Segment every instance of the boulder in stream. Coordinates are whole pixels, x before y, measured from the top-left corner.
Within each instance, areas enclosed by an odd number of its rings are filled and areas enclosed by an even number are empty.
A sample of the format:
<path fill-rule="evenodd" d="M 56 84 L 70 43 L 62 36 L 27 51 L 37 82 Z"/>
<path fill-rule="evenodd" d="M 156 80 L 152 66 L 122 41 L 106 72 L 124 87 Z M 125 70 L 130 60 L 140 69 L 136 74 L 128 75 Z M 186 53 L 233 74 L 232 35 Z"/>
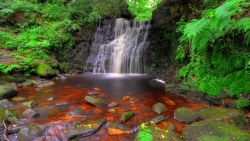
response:
<path fill-rule="evenodd" d="M 17 87 L 16 83 L 8 83 L 0 85 L 0 99 L 9 98 L 16 95 L 17 93 Z"/>
<path fill-rule="evenodd" d="M 20 129 L 20 130 L 17 135 L 17 137 L 18 141 L 32 141 L 36 139 L 37 137 L 41 136 L 43 132 L 41 128 L 36 125 L 30 125 L 26 126 Z"/>
<path fill-rule="evenodd" d="M 35 80 L 31 81 L 40 88 L 41 87 L 50 86 L 56 84 L 52 81 L 40 79 Z"/>
<path fill-rule="evenodd" d="M 167 109 L 165 105 L 159 102 L 157 103 L 154 105 L 153 105 L 152 109 L 155 113 L 160 114 L 164 113 Z"/>
<path fill-rule="evenodd" d="M 0 100 L 0 107 L 5 108 L 3 109 L 8 109 L 6 108 L 11 107 L 15 105 L 10 101 L 7 99 L 2 99 L 4 100 Z"/>
<path fill-rule="evenodd" d="M 234 141 L 232 140 L 239 141 L 249 141 L 250 137 L 250 134 L 237 128 L 237 127 L 231 124 L 225 123 L 224 122 L 213 119 L 206 119 L 201 121 L 193 123 L 192 124 L 187 126 L 183 129 L 183 133 L 184 139 L 186 141 L 199 141 L 197 140 L 206 141 Z"/>
<path fill-rule="evenodd" d="M 55 71 L 48 65 L 44 63 L 42 63 L 38 65 L 35 71 L 37 75 L 42 77 L 49 78 L 55 76 Z"/>
<path fill-rule="evenodd" d="M 198 111 L 188 110 L 190 109 L 184 108 L 179 108 L 177 109 L 176 109 L 174 113 L 174 117 L 177 121 L 188 124 L 194 122 L 198 121 L 200 117 Z"/>
<path fill-rule="evenodd" d="M 95 98 L 90 96 L 86 96 L 84 99 L 84 100 L 92 105 L 96 106 L 97 107 L 98 106 L 107 105 L 109 104 L 105 101 L 99 98 Z"/>
<path fill-rule="evenodd" d="M 121 123 L 126 123 L 131 117 L 132 119 L 132 117 L 135 113 L 131 111 L 123 113 L 120 119 Z"/>
<path fill-rule="evenodd" d="M 108 134 L 111 135 L 115 135 L 126 134 L 130 134 L 131 133 L 130 128 L 123 124 L 118 122 L 114 122 L 108 125 Z"/>
<path fill-rule="evenodd" d="M 81 116 L 86 117 L 87 116 L 83 109 L 79 108 L 75 108 L 75 109 L 68 112 L 67 115 L 72 116 Z"/>
<path fill-rule="evenodd" d="M 101 126 L 105 123 L 106 123 L 107 120 L 105 119 L 89 119 L 84 121 L 83 121 L 75 124 L 67 130 L 67 136 L 69 139 L 73 139 L 79 136 L 88 136 L 98 131 Z"/>

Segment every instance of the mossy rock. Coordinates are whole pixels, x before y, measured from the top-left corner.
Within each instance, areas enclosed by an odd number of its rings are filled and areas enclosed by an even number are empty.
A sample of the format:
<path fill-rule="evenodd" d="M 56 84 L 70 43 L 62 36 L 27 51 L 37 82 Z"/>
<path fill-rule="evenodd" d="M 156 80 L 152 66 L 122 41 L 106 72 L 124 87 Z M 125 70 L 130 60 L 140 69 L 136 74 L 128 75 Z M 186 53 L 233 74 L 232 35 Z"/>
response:
<path fill-rule="evenodd" d="M 96 106 L 97 107 L 98 106 L 107 105 L 109 104 L 105 101 L 99 98 L 95 98 L 90 96 L 86 96 L 84 99 L 84 100 L 92 105 Z"/>
<path fill-rule="evenodd" d="M 186 141 L 213 141 L 211 140 L 218 141 L 222 140 L 225 141 L 234 141 L 232 140 L 239 141 L 249 141 L 250 137 L 250 134 L 237 128 L 237 127 L 231 124 L 225 123 L 224 122 L 213 119 L 207 119 L 198 122 L 192 123 L 193 124 L 187 126 L 183 129 L 183 133 L 184 139 Z"/>
<path fill-rule="evenodd" d="M 26 81 L 27 79 L 27 77 L 22 74 L 15 74 L 13 75 L 15 79 L 16 84 L 17 83 L 22 83 Z"/>
<path fill-rule="evenodd" d="M 135 113 L 131 111 L 129 112 L 127 112 L 123 113 L 120 119 L 121 123 L 123 123 L 127 122 L 130 118 L 132 118 Z"/>
<path fill-rule="evenodd" d="M 44 63 L 42 63 L 38 65 L 35 72 L 36 72 L 36 74 L 40 76 L 45 78 L 49 78 L 55 76 L 55 71 L 48 65 Z"/>
<path fill-rule="evenodd" d="M 3 75 L 5 76 L 1 76 L 0 79 L 3 81 L 11 83 L 16 82 L 16 78 L 10 75 Z"/>
<path fill-rule="evenodd" d="M 41 136 L 43 132 L 41 128 L 35 125 L 28 125 L 28 126 L 21 128 L 22 129 L 18 132 L 17 137 L 18 141 L 32 141 L 36 139 L 34 138 Z"/>
<path fill-rule="evenodd" d="M 65 62 L 63 62 L 59 64 L 59 70 L 64 73 L 69 72 L 70 68 L 70 64 Z"/>
<path fill-rule="evenodd" d="M 158 102 L 160 103 L 155 103 L 157 104 L 153 105 L 152 109 L 155 113 L 160 114 L 164 113 L 166 110 L 167 112 L 167 110 L 166 106 L 162 103 Z"/>
<path fill-rule="evenodd" d="M 188 124 L 199 120 L 200 116 L 199 118 L 199 114 L 198 111 L 196 111 L 190 110 L 186 108 L 179 108 L 175 110 L 174 114 L 174 118 L 178 121 L 183 123 L 187 123 Z"/>
<path fill-rule="evenodd" d="M 27 107 L 32 109 L 37 105 L 37 101 L 36 100 L 32 100 L 27 102 L 22 103 L 23 105 Z"/>
<path fill-rule="evenodd" d="M 5 98 L 9 98 L 16 95 L 18 90 L 17 89 L 17 85 L 14 83 L 7 83 L 3 85 L 0 85 L 0 100 Z"/>
<path fill-rule="evenodd" d="M 203 119 L 213 118 L 217 120 L 221 120 L 228 123 L 233 124 L 238 124 L 244 122 L 244 112 L 240 110 L 233 109 L 217 108 L 203 108 L 199 110 L 200 117 Z"/>
<path fill-rule="evenodd" d="M 17 112 L 12 110 L 6 110 L 5 113 L 6 116 L 5 116 L 7 120 L 11 123 L 15 124 L 19 124 L 19 117 Z"/>
<path fill-rule="evenodd" d="M 0 131 L 3 127 L 3 126 L 2 122 L 5 116 L 5 109 L 1 107 L 0 108 L 0 122 L 1 120 L 0 125 Z"/>

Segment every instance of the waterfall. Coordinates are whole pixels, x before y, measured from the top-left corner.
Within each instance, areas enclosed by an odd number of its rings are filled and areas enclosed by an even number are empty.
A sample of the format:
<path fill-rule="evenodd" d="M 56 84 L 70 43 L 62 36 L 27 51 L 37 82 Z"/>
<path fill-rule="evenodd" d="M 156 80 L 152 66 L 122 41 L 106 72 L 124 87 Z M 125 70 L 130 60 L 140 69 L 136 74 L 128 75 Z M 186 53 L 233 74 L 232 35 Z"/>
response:
<path fill-rule="evenodd" d="M 147 38 L 148 34 L 148 30 L 150 26 L 150 22 L 148 21 L 130 21 L 122 18 L 118 18 L 117 20 L 116 18 L 115 29 L 115 39 L 109 43 L 101 45 L 94 65 L 93 73 L 144 73 L 145 69 L 145 65 L 144 64 L 145 60 L 145 56 L 143 56 L 144 50 L 146 45 L 145 45 Z"/>

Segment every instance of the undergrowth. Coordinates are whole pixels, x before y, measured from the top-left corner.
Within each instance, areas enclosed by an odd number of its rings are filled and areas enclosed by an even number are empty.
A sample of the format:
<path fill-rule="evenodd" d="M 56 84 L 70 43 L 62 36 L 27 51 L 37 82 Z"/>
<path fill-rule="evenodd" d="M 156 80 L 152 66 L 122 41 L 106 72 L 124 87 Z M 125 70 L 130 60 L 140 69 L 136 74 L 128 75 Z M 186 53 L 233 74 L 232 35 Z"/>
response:
<path fill-rule="evenodd" d="M 184 83 L 190 82 L 187 80 L 192 80 L 188 85 L 197 87 L 199 91 L 206 93 L 212 96 L 220 96 L 226 88 L 228 91 L 227 96 L 232 97 L 240 97 L 250 93 L 250 51 L 250 28 L 249 7 L 250 3 L 246 0 L 227 0 L 218 4 L 213 3 L 214 7 L 210 5 L 207 0 L 205 4 L 209 5 L 206 9 L 202 11 L 201 18 L 195 18 L 189 22 L 185 22 L 184 19 L 180 20 L 177 31 L 182 33 L 180 40 L 179 38 L 180 43 L 177 50 L 176 60 L 182 61 L 185 65 L 180 69 L 178 76 L 184 79 Z M 248 105 L 240 106 L 241 107 L 245 107 Z"/>

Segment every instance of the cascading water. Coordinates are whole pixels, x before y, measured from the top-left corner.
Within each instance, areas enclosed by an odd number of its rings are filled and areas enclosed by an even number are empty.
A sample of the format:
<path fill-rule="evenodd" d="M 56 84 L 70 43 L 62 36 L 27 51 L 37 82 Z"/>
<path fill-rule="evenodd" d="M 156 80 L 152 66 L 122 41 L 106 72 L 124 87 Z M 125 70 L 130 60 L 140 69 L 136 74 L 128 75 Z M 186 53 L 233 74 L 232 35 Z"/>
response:
<path fill-rule="evenodd" d="M 145 60 L 145 56 L 143 56 L 144 50 L 146 46 L 146 42 L 148 34 L 148 30 L 150 26 L 150 22 L 148 21 L 130 21 L 122 18 L 118 18 L 117 20 L 116 18 L 115 31 L 115 39 L 109 43 L 107 44 L 103 44 L 99 49 L 99 53 L 98 53 L 96 61 L 94 65 L 93 73 L 144 73 L 145 69 L 145 65 L 144 64 Z"/>

